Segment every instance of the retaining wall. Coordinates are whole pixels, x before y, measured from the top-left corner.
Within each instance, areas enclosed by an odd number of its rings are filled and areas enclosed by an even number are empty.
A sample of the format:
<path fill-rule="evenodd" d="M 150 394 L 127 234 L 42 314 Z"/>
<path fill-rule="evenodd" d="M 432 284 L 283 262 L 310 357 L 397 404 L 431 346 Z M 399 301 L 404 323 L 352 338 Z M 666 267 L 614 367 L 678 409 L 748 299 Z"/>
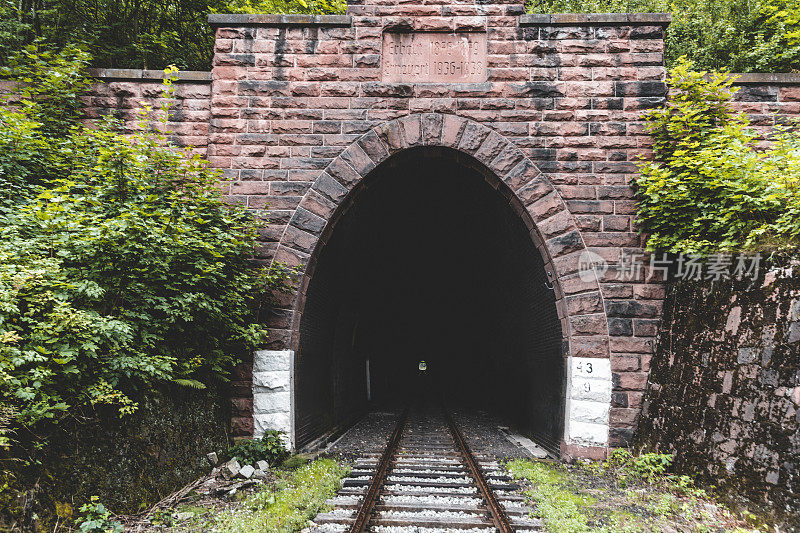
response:
<path fill-rule="evenodd" d="M 648 389 L 636 439 L 638 445 L 675 454 L 678 469 L 697 473 L 731 497 L 746 496 L 761 504 L 767 511 L 782 515 L 800 527 L 800 347 L 800 262 L 794 262 L 781 268 L 774 267 L 756 281 L 721 280 L 716 283 L 681 281 L 669 287 L 658 343 L 653 359 Z"/>

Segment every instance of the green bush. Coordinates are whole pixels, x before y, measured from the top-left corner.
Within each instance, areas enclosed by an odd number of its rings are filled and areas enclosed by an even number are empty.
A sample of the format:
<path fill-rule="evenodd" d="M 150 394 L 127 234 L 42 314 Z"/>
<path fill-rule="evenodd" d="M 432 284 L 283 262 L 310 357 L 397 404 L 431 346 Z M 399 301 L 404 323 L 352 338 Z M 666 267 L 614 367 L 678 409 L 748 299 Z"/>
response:
<path fill-rule="evenodd" d="M 99 500 L 98 496 L 92 496 L 90 503 L 85 504 L 80 507 L 81 517 L 76 521 L 78 533 L 121 533 L 124 529 L 121 523 L 111 519 L 111 514 Z"/>
<path fill-rule="evenodd" d="M 141 131 L 128 137 L 118 134 L 112 121 L 89 128 L 78 123 L 77 102 L 86 81 L 82 73 L 88 58 L 72 48 L 57 54 L 40 54 L 31 48 L 11 61 L 22 88 L 18 105 L 0 107 L 0 184 L 4 185 L 4 208 L 0 210 L 0 405 L 14 410 L 16 425 L 32 429 L 39 421 L 86 416 L 97 406 L 110 405 L 124 415 L 137 409 L 131 395 L 167 381 L 198 388 L 225 379 L 239 358 L 265 339 L 266 330 L 258 321 L 264 293 L 282 287 L 287 276 L 281 268 L 266 276 L 250 263 L 257 227 L 249 212 L 224 204 L 217 186 L 221 176 L 196 155 L 174 149 L 152 127 L 144 111 Z M 32 430 L 33 441 L 42 438 L 42 432 Z M 167 101 L 172 95 L 169 81 L 165 87 Z"/>
<path fill-rule="evenodd" d="M 297 13 L 318 14 L 343 12 L 346 6 L 344 0 L 138 0 L 134 2 L 121 2 L 117 0 L 40 0 L 32 1 L 0 0 L 0 65 L 5 64 L 10 56 L 25 45 L 37 42 L 60 48 L 73 44 L 82 44 L 92 55 L 92 65 L 98 67 L 160 69 L 172 64 L 186 70 L 207 70 L 211 68 L 214 46 L 214 32 L 207 19 L 209 13 Z"/>
<path fill-rule="evenodd" d="M 236 457 L 241 464 L 249 464 L 253 465 L 258 461 L 262 460 L 266 461 L 271 465 L 277 465 L 289 455 L 284 444 L 284 433 L 277 431 L 267 431 L 261 439 L 243 440 L 228 449 L 228 457 Z"/>
<path fill-rule="evenodd" d="M 617 479 L 622 480 L 630 476 L 646 480 L 651 483 L 658 481 L 664 476 L 673 462 L 674 458 L 673 454 L 649 453 L 642 453 L 639 455 L 634 455 L 626 449 L 619 448 L 612 451 L 608 459 L 603 465 L 604 469 L 612 471 Z"/>
<path fill-rule="evenodd" d="M 747 116 L 732 112 L 731 99 L 735 91 L 730 76 L 722 72 L 695 72 L 690 61 L 682 60 L 670 72 L 670 101 L 662 108 L 654 110 L 647 115 L 648 128 L 654 139 L 654 160 L 640 163 L 641 176 L 637 178 L 638 222 L 642 231 L 648 234 L 647 247 L 652 250 L 706 254 L 717 252 L 754 251 L 789 251 L 797 249 L 800 239 L 800 135 L 796 129 L 779 128 L 767 147 L 758 147 L 756 134 L 749 126 Z"/>

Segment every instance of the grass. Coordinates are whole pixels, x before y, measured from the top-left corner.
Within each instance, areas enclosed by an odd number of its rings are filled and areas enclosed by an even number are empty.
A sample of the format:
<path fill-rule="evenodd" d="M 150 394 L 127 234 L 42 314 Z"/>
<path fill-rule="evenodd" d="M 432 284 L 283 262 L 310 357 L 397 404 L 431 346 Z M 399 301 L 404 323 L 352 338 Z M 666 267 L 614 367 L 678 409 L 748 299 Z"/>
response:
<path fill-rule="evenodd" d="M 567 488 L 567 474 L 546 463 L 523 460 L 514 460 L 508 464 L 508 470 L 516 479 L 523 478 L 531 483 L 532 489 L 525 493 L 536 502 L 536 507 L 548 530 L 554 533 L 578 533 L 589 531 L 589 520 L 585 510 L 592 502 L 587 498 L 578 494 Z"/>
<path fill-rule="evenodd" d="M 260 532 L 290 533 L 303 529 L 316 514 L 325 508 L 325 500 L 335 495 L 340 486 L 341 479 L 349 473 L 349 468 L 331 459 L 318 459 L 295 469 L 279 472 L 275 484 L 247 497 L 240 506 L 216 515 L 213 530 L 222 533 L 241 533 Z"/>
<path fill-rule="evenodd" d="M 696 487 L 689 476 L 677 476 L 666 473 L 672 458 L 655 454 L 635 456 L 623 451 L 602 463 L 581 463 L 571 466 L 542 461 L 516 460 L 509 462 L 506 467 L 514 478 L 523 481 L 526 496 L 533 500 L 534 515 L 542 519 L 547 530 L 553 533 L 635 533 L 671 531 L 754 533 L 765 529 L 755 529 L 741 517 L 735 516 L 702 488 Z"/>

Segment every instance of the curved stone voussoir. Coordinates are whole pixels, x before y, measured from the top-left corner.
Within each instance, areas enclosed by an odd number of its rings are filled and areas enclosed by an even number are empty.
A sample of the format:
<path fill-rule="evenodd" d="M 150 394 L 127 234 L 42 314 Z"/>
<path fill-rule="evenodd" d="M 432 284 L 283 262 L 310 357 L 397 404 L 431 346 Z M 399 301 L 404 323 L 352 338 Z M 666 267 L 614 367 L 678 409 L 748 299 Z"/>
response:
<path fill-rule="evenodd" d="M 485 126 L 474 122 L 468 122 L 464 129 L 457 147 L 461 151 L 474 155 L 481 147 L 483 143 L 492 131 Z"/>
<path fill-rule="evenodd" d="M 286 246 L 282 244 L 278 246 L 275 256 L 274 261 L 278 263 L 283 263 L 290 267 L 298 267 L 306 265 L 310 257 L 309 253 Z"/>
<path fill-rule="evenodd" d="M 371 130 L 364 134 L 358 141 L 358 143 L 362 149 L 376 165 L 379 164 L 389 157 L 389 148 L 383 138 L 382 138 L 373 130 Z"/>
<path fill-rule="evenodd" d="M 369 157 L 360 144 L 357 142 L 352 144 L 340 155 L 340 159 L 349 164 L 361 177 L 365 176 L 377 166 L 375 162 Z"/>
<path fill-rule="evenodd" d="M 326 220 L 303 207 L 302 202 L 301 202 L 290 220 L 289 225 L 317 236 L 321 234 L 326 224 Z"/>
<path fill-rule="evenodd" d="M 427 113 L 422 115 L 421 120 L 423 144 L 430 146 L 437 146 L 441 145 L 441 137 L 443 125 L 443 116 L 436 113 Z"/>
<path fill-rule="evenodd" d="M 406 146 L 409 147 L 419 146 L 423 145 L 422 126 L 420 116 L 419 114 L 414 114 L 398 119 L 402 127 Z"/>
<path fill-rule="evenodd" d="M 526 206 L 527 210 L 537 224 L 541 221 L 548 218 L 561 211 L 567 209 L 563 201 L 557 193 L 556 191 L 552 191 L 534 202 Z"/>
<path fill-rule="evenodd" d="M 304 209 L 309 212 L 324 219 L 327 222 L 333 212 L 336 208 L 337 204 L 328 198 L 312 188 L 307 193 L 302 199 L 298 207 Z"/>
<path fill-rule="evenodd" d="M 518 197 L 526 207 L 549 195 L 554 194 L 557 196 L 555 189 L 548 180 L 540 174 L 531 179 L 515 192 Z"/>
<path fill-rule="evenodd" d="M 502 136 L 494 131 L 491 131 L 474 155 L 476 159 L 480 161 L 488 167 L 489 167 L 491 163 L 510 143 Z"/>
<path fill-rule="evenodd" d="M 382 124 L 374 128 L 375 133 L 383 140 L 390 155 L 403 150 L 407 147 L 403 127 L 399 120 L 392 120 L 392 121 Z"/>
<path fill-rule="evenodd" d="M 331 176 L 326 172 L 322 172 L 313 185 L 312 189 L 332 201 L 337 205 L 342 201 L 349 191 L 345 186 Z"/>
<path fill-rule="evenodd" d="M 340 183 L 346 186 L 352 186 L 359 182 L 363 176 L 350 165 L 346 160 L 341 157 L 338 157 L 331 161 L 325 171 Z"/>
<path fill-rule="evenodd" d="M 512 143 L 508 143 L 506 147 L 488 164 L 489 168 L 498 176 L 505 176 L 521 162 L 525 159 L 525 155 L 517 146 Z"/>
<path fill-rule="evenodd" d="M 523 160 L 516 165 L 509 171 L 505 174 L 501 175 L 503 181 L 512 191 L 516 192 L 537 177 L 542 172 L 528 159 L 523 157 Z"/>
<path fill-rule="evenodd" d="M 557 257 L 585 249 L 585 246 L 578 230 L 573 230 L 552 238 L 546 241 L 546 245 L 550 255 L 553 258 Z"/>
<path fill-rule="evenodd" d="M 440 141 L 443 146 L 453 148 L 457 148 L 460 142 L 461 137 L 468 122 L 466 119 L 455 115 L 450 115 L 448 114 L 443 117 L 442 129 Z"/>

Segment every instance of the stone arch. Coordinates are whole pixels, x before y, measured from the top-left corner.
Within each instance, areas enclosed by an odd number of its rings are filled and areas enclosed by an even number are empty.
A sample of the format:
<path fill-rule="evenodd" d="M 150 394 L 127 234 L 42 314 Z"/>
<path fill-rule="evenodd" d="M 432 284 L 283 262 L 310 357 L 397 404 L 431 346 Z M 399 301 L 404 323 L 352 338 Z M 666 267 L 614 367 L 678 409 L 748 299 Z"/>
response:
<path fill-rule="evenodd" d="M 598 447 L 607 447 L 611 381 L 609 361 L 609 332 L 598 274 L 579 274 L 581 256 L 587 249 L 578 224 L 556 187 L 514 143 L 489 127 L 468 119 L 450 114 L 426 113 L 409 115 L 382 124 L 365 133 L 328 164 L 302 199 L 280 238 L 273 261 L 304 266 L 291 311 L 289 335 L 284 344 L 291 350 L 296 349 L 306 292 L 316 267 L 316 260 L 342 214 L 346 212 L 363 179 L 392 155 L 414 147 L 442 147 L 455 150 L 486 169 L 486 180 L 507 199 L 510 206 L 521 218 L 542 258 L 554 288 L 564 344 L 564 354 L 572 364 L 566 369 L 564 444 Z M 591 411 L 589 420 L 604 422 L 605 435 L 599 434 L 596 427 L 588 428 L 583 419 L 574 417 L 569 403 L 573 401 L 590 403 L 580 408 Z M 571 383 L 579 378 L 594 378 L 598 393 L 578 398 L 571 394 Z M 596 359 L 598 375 L 587 376 L 574 368 L 585 358 Z"/>

